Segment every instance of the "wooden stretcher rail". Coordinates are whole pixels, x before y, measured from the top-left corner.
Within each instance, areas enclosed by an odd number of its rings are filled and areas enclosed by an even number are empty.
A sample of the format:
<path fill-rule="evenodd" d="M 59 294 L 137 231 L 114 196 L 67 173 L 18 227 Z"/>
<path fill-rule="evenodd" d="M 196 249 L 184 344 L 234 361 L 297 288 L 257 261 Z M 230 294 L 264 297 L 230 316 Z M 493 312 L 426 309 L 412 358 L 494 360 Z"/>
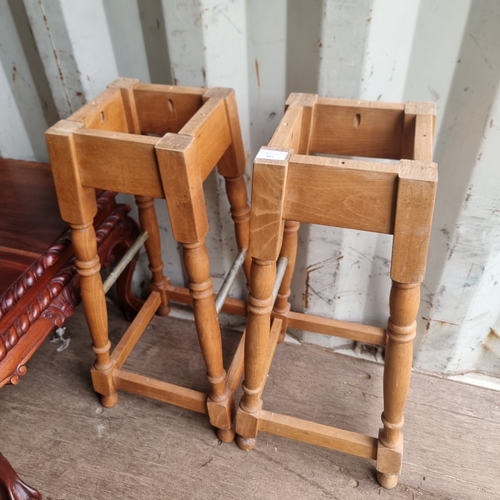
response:
<path fill-rule="evenodd" d="M 236 392 L 239 387 L 244 371 L 244 356 L 245 332 L 244 332 L 241 338 L 235 353 L 229 369 L 228 370 L 227 375 L 226 384 L 229 390 Z"/>
<path fill-rule="evenodd" d="M 178 386 L 141 375 L 122 370 L 115 370 L 113 374 L 113 381 L 116 389 L 122 390 L 133 393 L 201 413 L 207 415 L 206 394 L 186 388 Z"/>
<path fill-rule="evenodd" d="M 386 346 L 386 334 L 383 328 L 347 322 L 292 311 L 288 311 L 287 316 L 288 321 L 287 327 L 313 332 L 325 335 L 335 336 L 375 345 Z M 192 305 L 192 300 L 187 288 L 170 285 L 166 288 L 171 301 Z M 235 315 L 246 316 L 246 302 L 242 300 L 228 297 L 222 307 L 222 311 Z"/>
<path fill-rule="evenodd" d="M 372 437 L 315 423 L 292 417 L 263 410 L 261 410 L 259 416 L 259 422 L 258 426 L 259 430 L 265 432 L 293 439 L 315 445 L 339 451 L 360 457 L 377 460 L 377 439 Z"/>
<path fill-rule="evenodd" d="M 287 315 L 289 328 L 295 328 L 307 331 L 354 340 L 375 345 L 385 346 L 386 342 L 386 334 L 383 328 L 347 322 L 301 313 L 290 311 Z"/>
<path fill-rule="evenodd" d="M 150 295 L 133 321 L 122 337 L 120 341 L 110 356 L 116 360 L 116 364 L 118 368 L 121 368 L 132 350 L 156 312 L 161 303 L 161 298 L 158 292 L 153 291 Z"/>
<path fill-rule="evenodd" d="M 266 356 L 264 375 L 261 385 L 260 395 L 262 395 L 268 376 L 277 345 L 281 330 L 282 324 L 282 320 L 278 318 L 275 318 L 272 323 L 271 328 L 269 334 L 269 339 L 268 348 Z"/>

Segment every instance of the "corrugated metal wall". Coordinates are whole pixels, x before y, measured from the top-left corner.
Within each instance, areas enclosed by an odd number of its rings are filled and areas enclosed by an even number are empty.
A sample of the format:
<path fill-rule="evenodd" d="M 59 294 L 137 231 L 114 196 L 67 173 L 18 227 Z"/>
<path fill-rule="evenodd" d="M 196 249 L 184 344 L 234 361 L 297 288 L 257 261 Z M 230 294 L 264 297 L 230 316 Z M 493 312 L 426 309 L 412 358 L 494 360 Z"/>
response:
<path fill-rule="evenodd" d="M 203 86 L 227 86 L 236 89 L 250 177 L 251 160 L 261 146 L 266 144 L 282 115 L 284 100 L 290 91 L 314 92 L 324 96 L 392 101 L 430 100 L 438 103 L 435 157 L 440 166 L 440 180 L 427 276 L 423 287 L 415 363 L 418 368 L 457 375 L 474 371 L 493 376 L 500 376 L 500 107 L 500 2 L 489 0 L 245 0 L 0 0 L 0 156 L 47 161 L 43 132 L 49 125 L 68 115 L 104 89 L 116 76 L 135 77 L 147 82 Z M 292 297 L 296 309 L 384 326 L 387 314 L 391 238 L 320 227 L 302 227 L 300 234 L 300 250 Z M 208 181 L 206 191 L 212 228 L 209 243 L 216 283 L 236 253 L 222 182 L 214 174 Z M 165 205 L 159 203 L 166 269 L 175 284 L 184 281 L 177 245 L 172 240 Z M 345 342 L 305 333 L 304 339 L 342 350 Z"/>

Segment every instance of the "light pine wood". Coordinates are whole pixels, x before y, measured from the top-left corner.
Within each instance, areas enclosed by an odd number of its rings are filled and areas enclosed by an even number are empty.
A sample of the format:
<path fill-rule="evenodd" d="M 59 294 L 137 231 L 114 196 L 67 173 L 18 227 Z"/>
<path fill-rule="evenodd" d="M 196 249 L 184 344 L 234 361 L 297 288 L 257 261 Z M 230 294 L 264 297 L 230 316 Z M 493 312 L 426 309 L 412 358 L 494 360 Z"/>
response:
<path fill-rule="evenodd" d="M 403 415 L 410 382 L 413 348 L 413 343 L 416 333 L 416 317 L 420 303 L 420 283 L 404 284 L 393 282 L 390 297 L 390 317 L 388 322 L 386 348 L 384 376 L 384 411 L 382 415 L 383 428 L 380 432 L 380 455 L 377 460 L 377 470 L 380 483 L 384 486 L 390 488 L 395 486 L 401 469 L 403 440 L 401 429 L 404 423 Z"/>
<path fill-rule="evenodd" d="M 225 180 L 239 249 L 248 249 L 249 209 L 244 178 L 245 159 L 234 91 L 220 88 L 204 89 L 142 84 L 138 80 L 121 78 L 112 83 L 108 89 L 70 117 L 48 130 L 47 137 L 63 216 L 73 228 L 78 270 L 82 278 L 82 294 L 97 361 L 91 372 L 94 388 L 101 395 L 104 406 L 113 406 L 117 401 L 116 388 L 152 397 L 207 413 L 221 440 L 230 442 L 234 437 L 234 392 L 243 371 L 243 353 L 239 349 L 228 381 L 223 362 L 221 338 L 205 241 L 209 229 L 202 183 L 217 164 Z M 150 234 L 145 244 L 152 276 L 150 296 L 111 357 L 104 297 L 91 225 L 95 210 L 90 202 L 95 188 L 108 189 L 135 195 L 142 229 Z M 154 313 L 165 315 L 170 312 L 170 298 L 192 305 L 201 349 L 205 360 L 210 388 L 208 396 L 145 377 L 121 370 Z M 158 223 L 153 198 L 166 198 L 174 237 L 182 245 L 185 269 L 189 280 L 189 289 L 171 287 L 163 271 Z M 225 308 L 244 314 L 245 303 L 229 299 Z M 250 258 L 244 265 L 248 278 Z"/>
<path fill-rule="evenodd" d="M 309 154 L 310 141 L 315 105 L 319 96 L 313 94 L 291 93 L 286 101 L 287 108 L 294 107 L 299 107 L 302 111 L 302 117 L 300 138 L 300 142 L 298 148 L 294 150 L 296 154 Z M 269 145 L 271 145 L 274 140 L 277 146 L 281 145 L 278 137 L 273 136 Z M 276 132 L 280 133 L 281 126 Z"/>
<path fill-rule="evenodd" d="M 81 180 L 81 175 L 75 153 L 74 138 L 74 133 L 82 128 L 83 124 L 62 120 L 49 129 L 46 133 L 47 146 L 54 175 L 54 179 L 61 217 L 69 223 L 82 224 L 93 218 L 97 212 L 95 189 L 83 187 Z"/>
<path fill-rule="evenodd" d="M 252 204 L 261 207 L 257 213 L 252 207 L 252 217 L 254 221 L 250 228 L 250 236 L 249 255 L 258 255 L 261 260 L 276 261 L 280 252 L 284 223 L 282 215 L 289 157 L 289 154 L 284 161 L 255 159 L 252 193 Z M 259 247 L 254 250 L 252 245 L 258 242 Z"/>
<path fill-rule="evenodd" d="M 243 450 L 248 451 L 254 448 L 256 444 L 256 439 L 259 428 L 260 413 L 262 409 L 262 402 L 261 397 L 267 381 L 268 375 L 280 336 L 282 329 L 282 323 L 281 319 L 277 318 L 272 321 L 270 330 L 267 336 L 267 348 L 265 352 L 262 356 L 262 365 L 254 367 L 254 372 L 260 376 L 261 378 L 255 389 L 250 389 L 243 384 L 244 397 L 247 396 L 249 401 L 254 400 L 254 411 L 238 411 L 236 415 L 236 422 L 235 427 L 238 434 L 237 439 L 238 446 Z M 251 379 L 248 384 L 253 385 Z M 243 397 L 239 407 L 243 409 L 241 405 Z M 264 347 L 262 342 L 262 348 Z"/>
<path fill-rule="evenodd" d="M 290 106 L 287 110 L 282 120 L 282 126 L 278 128 L 267 146 L 285 150 L 288 149 L 293 149 L 295 152 L 299 150 L 301 142 L 303 115 L 303 108 L 296 106 Z"/>
<path fill-rule="evenodd" d="M 226 117 L 231 137 L 231 144 L 218 162 L 218 172 L 226 178 L 240 177 L 244 173 L 246 162 L 243 144 L 236 100 L 235 90 L 223 88 L 211 88 L 206 91 L 203 97 L 205 100 L 211 98 L 222 99 L 224 103 L 226 111 Z"/>
<path fill-rule="evenodd" d="M 275 261 L 266 261 L 254 259 L 252 263 L 250 287 L 250 292 L 248 300 L 248 308 L 249 314 L 247 322 L 245 345 L 245 378 L 243 384 L 243 396 L 240 403 L 240 408 L 251 414 L 260 410 L 261 404 L 260 395 L 262 391 L 269 340 L 270 314 L 272 309 L 272 294 L 276 273 L 276 266 Z"/>
<path fill-rule="evenodd" d="M 162 85 L 138 84 L 133 90 L 140 130 L 142 134 L 153 134 L 157 136 L 162 136 L 167 133 L 177 133 L 203 105 L 203 95 L 206 89 Z"/>
<path fill-rule="evenodd" d="M 235 177 L 225 177 L 226 192 L 231 206 L 231 216 L 234 223 L 235 229 L 236 240 L 239 250 L 248 249 L 249 245 L 250 213 L 250 209 L 247 197 L 246 184 L 242 174 Z M 246 278 L 248 283 L 250 274 L 251 258 L 247 253 L 243 267 Z"/>
<path fill-rule="evenodd" d="M 247 189 L 244 178 L 246 161 L 246 157 L 243 145 L 235 93 L 232 89 L 213 88 L 207 90 L 204 95 L 204 99 L 214 98 L 223 99 L 226 112 L 226 118 L 231 137 L 231 144 L 218 162 L 218 171 L 225 179 L 226 192 L 231 206 L 231 216 L 234 223 L 238 249 L 248 249 L 249 241 L 249 230 L 250 210 L 248 202 Z M 247 281 L 249 280 L 251 257 L 247 255 L 243 267 Z"/>
<path fill-rule="evenodd" d="M 194 161 L 201 173 L 202 183 L 213 169 L 215 165 L 229 147 L 231 143 L 231 134 L 227 119 L 226 108 L 223 99 L 216 99 L 212 98 L 207 100 L 203 105 L 184 127 L 179 131 L 179 135 L 183 135 L 193 137 Z"/>
<path fill-rule="evenodd" d="M 398 191 L 397 196 L 393 246 L 393 257 L 391 267 L 391 279 L 403 283 L 419 283 L 423 281 L 425 271 L 437 185 L 437 165 L 432 163 L 402 160 L 400 173 L 398 177 Z M 419 209 L 415 210 L 415 200 L 419 200 Z"/>
<path fill-rule="evenodd" d="M 149 268 L 152 274 L 152 278 L 150 284 L 150 290 L 159 294 L 160 298 L 160 302 L 157 313 L 161 315 L 167 315 L 170 311 L 168 296 L 166 289 L 169 284 L 169 279 L 164 276 L 163 271 L 163 264 L 161 254 L 161 240 L 156 212 L 154 205 L 154 199 L 149 197 L 136 196 L 140 224 L 143 231 L 148 232 L 149 236 L 145 243 L 146 251 L 148 256 Z"/>
<path fill-rule="evenodd" d="M 123 335 L 120 341 L 111 354 L 112 359 L 115 360 L 116 366 L 117 368 L 121 368 L 147 326 L 153 317 L 161 302 L 160 295 L 158 292 L 152 292 L 139 312 Z"/>
<path fill-rule="evenodd" d="M 287 313 L 288 327 L 317 333 L 349 339 L 374 345 L 386 346 L 386 334 L 383 328 L 353 323 L 301 313 L 291 311 Z"/>
<path fill-rule="evenodd" d="M 102 189 L 114 189 L 123 193 L 160 198 L 165 198 L 155 154 L 155 147 L 159 138 L 135 135 L 119 132 L 99 131 L 91 129 L 82 129 L 74 134 L 74 139 L 82 183 L 83 186 L 96 187 Z M 142 165 L 139 170 L 138 165 Z"/>
<path fill-rule="evenodd" d="M 310 152 L 379 158 L 401 159 L 401 146 L 403 133 L 404 105 L 387 105 L 377 102 L 361 103 L 363 102 L 323 98 L 318 98 L 315 108 L 313 122 L 311 129 Z"/>
<path fill-rule="evenodd" d="M 277 317 L 281 319 L 282 323 L 282 329 L 280 333 L 279 342 L 283 341 L 286 333 L 291 306 L 288 300 L 291 293 L 290 289 L 296 258 L 298 242 L 298 231 L 301 223 L 293 221 L 285 221 L 283 235 L 283 241 L 280 256 L 288 259 L 288 265 L 286 269 L 285 274 L 281 283 L 273 309 L 273 317 Z"/>
<path fill-rule="evenodd" d="M 137 112 L 137 107 L 135 101 L 134 88 L 140 85 L 140 81 L 136 79 L 126 78 L 118 78 L 108 86 L 111 88 L 116 88 L 120 89 L 124 109 L 127 125 L 127 132 L 135 134 L 140 134 L 141 132 Z"/>
<path fill-rule="evenodd" d="M 320 446 L 344 452 L 357 456 L 374 460 L 377 458 L 377 439 L 360 434 L 334 428 L 284 415 L 262 410 L 259 416 L 259 430 L 277 435 Z"/>
<path fill-rule="evenodd" d="M 121 91 L 117 88 L 109 88 L 71 115 L 67 120 L 85 124 L 85 128 L 96 130 L 119 132 L 124 133 L 129 131 L 127 119 Z"/>
<path fill-rule="evenodd" d="M 244 371 L 244 356 L 245 332 L 244 332 L 241 338 L 237 348 L 235 352 L 229 369 L 227 373 L 227 385 L 228 389 L 235 393 L 240 385 L 241 381 Z"/>
<path fill-rule="evenodd" d="M 432 156 L 433 138 L 436 113 L 436 107 L 435 103 L 419 102 L 407 102 L 404 108 L 404 125 L 401 158 L 406 159 L 428 161 L 432 161 Z"/>
<path fill-rule="evenodd" d="M 81 287 L 82 301 L 93 343 L 92 348 L 96 355 L 95 372 L 104 379 L 108 379 L 114 367 L 114 362 L 110 357 L 111 344 L 108 338 L 107 325 L 107 314 L 106 303 L 100 275 L 100 263 L 97 254 L 97 244 L 92 220 L 85 224 L 71 224 L 72 234 L 72 240 L 76 257 L 76 267 L 81 279 Z M 118 397 L 113 387 L 109 385 L 103 385 L 103 389 L 100 393 L 103 405 L 107 407 L 113 406 L 117 403 Z"/>
<path fill-rule="evenodd" d="M 122 390 L 167 403 L 194 411 L 198 413 L 207 414 L 206 396 L 204 393 L 175 385 L 138 374 L 123 370 L 115 370 L 113 374 L 113 378 L 117 389 Z"/>
<path fill-rule="evenodd" d="M 165 191 L 173 235 L 176 240 L 182 243 L 194 243 L 202 241 L 208 232 L 208 220 L 205 207 L 205 201 L 203 189 L 203 181 L 196 163 L 197 159 L 194 145 L 195 139 L 189 136 L 172 134 L 168 133 L 157 143 L 156 152 L 161 173 L 161 181 Z M 184 195 L 189 192 L 189 196 Z"/>
<path fill-rule="evenodd" d="M 197 330 L 202 351 L 207 367 L 207 377 L 211 385 L 210 398 L 215 401 L 224 401 L 230 396 L 225 385 L 225 373 L 222 358 L 222 347 L 217 315 L 213 298 L 213 288 L 210 274 L 208 253 L 204 241 L 196 243 L 183 243 L 183 254 L 184 262 L 189 279 L 190 292 L 193 299 L 193 308 Z"/>
<path fill-rule="evenodd" d="M 433 106 L 411 103 L 407 105 L 316 98 L 294 94 L 287 102 L 288 108 L 271 141 L 272 149 L 288 153 L 283 161 L 265 159 L 267 147 L 255 160 L 250 227 L 250 252 L 252 259 L 245 348 L 243 393 L 236 416 L 237 443 L 243 450 L 255 447 L 257 434 L 260 430 L 376 460 L 377 478 L 384 488 L 393 488 L 397 484 L 402 465 L 404 409 L 410 381 L 413 340 L 415 336 L 420 284 L 424 276 L 437 182 L 437 167 L 432 161 Z M 383 425 L 378 439 L 263 410 L 262 392 L 273 355 L 266 352 L 271 318 L 271 289 L 275 276 L 275 262 L 280 252 L 291 260 L 273 312 L 290 327 L 386 346 Z M 390 299 L 390 316 L 387 330 L 292 312 L 287 303 L 289 285 L 295 262 L 298 221 L 394 235 L 391 274 L 393 284 Z M 297 154 L 299 148 L 332 155 L 370 156 L 401 160 L 397 163 L 357 160 Z M 402 154 L 409 155 L 411 160 L 401 159 Z"/>
<path fill-rule="evenodd" d="M 397 165 L 376 164 L 351 160 L 341 160 L 336 158 L 314 157 L 293 154 L 289 168 L 290 172 L 286 180 L 287 195 L 284 206 L 284 219 L 361 230 L 372 231 L 385 234 L 392 234 L 394 221 L 394 205 L 399 169 Z"/>

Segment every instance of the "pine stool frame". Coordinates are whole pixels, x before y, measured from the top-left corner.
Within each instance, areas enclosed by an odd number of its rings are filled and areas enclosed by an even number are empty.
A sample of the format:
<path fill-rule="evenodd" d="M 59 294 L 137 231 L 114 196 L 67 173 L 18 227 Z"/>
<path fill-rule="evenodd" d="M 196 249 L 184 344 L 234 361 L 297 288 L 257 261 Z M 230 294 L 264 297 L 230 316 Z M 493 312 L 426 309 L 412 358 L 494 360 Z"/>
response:
<path fill-rule="evenodd" d="M 82 300 L 93 343 L 96 361 L 91 371 L 94 388 L 101 396 L 102 405 L 110 408 L 118 402 L 117 389 L 149 397 L 208 415 L 221 440 L 230 442 L 234 437 L 234 394 L 243 373 L 243 339 L 238 347 L 228 372 L 223 367 L 222 344 L 205 240 L 208 230 L 208 222 L 202 184 L 215 166 L 225 179 L 238 246 L 243 253 L 239 260 L 248 275 L 250 261 L 244 253 L 248 247 L 249 209 L 244 178 L 245 159 L 234 92 L 230 89 L 218 88 L 207 89 L 143 84 L 137 80 L 121 78 L 115 81 L 101 94 L 67 119 L 59 122 L 47 131 L 46 136 L 62 218 L 71 225 L 78 272 L 81 276 Z M 150 295 L 112 353 L 108 333 L 105 293 L 100 275 L 92 222 L 96 212 L 94 191 L 97 187 L 135 195 L 151 272 Z M 122 366 L 155 313 L 165 315 L 169 313 L 171 300 L 192 305 L 200 344 L 207 368 L 210 395 L 123 370 Z M 172 286 L 163 273 L 158 223 L 153 198 L 166 198 L 174 237 L 182 246 L 184 263 L 189 280 L 189 288 Z M 234 299 L 227 299 L 222 310 L 234 312 Z M 238 301 L 237 311 L 243 314 L 242 303 Z"/>
<path fill-rule="evenodd" d="M 244 393 L 237 410 L 236 429 L 238 445 L 245 450 L 254 448 L 258 431 L 268 432 L 375 460 L 378 479 L 382 486 L 392 488 L 397 484 L 402 462 L 403 440 L 403 413 L 409 386 L 412 360 L 412 342 L 415 337 L 420 285 L 424 277 L 437 181 L 437 165 L 432 162 L 432 141 L 436 107 L 430 103 L 393 104 L 322 98 L 309 94 L 291 94 L 287 102 L 287 110 L 267 148 L 262 148 L 254 162 L 249 253 L 252 258 L 246 336 Z M 263 410 L 261 397 L 277 343 L 281 340 L 287 327 L 322 333 L 386 347 L 384 375 L 384 400 L 383 425 L 378 438 L 334 428 Z M 297 246 L 297 232 L 300 222 L 305 222 L 394 235 L 391 273 L 390 316 L 387 330 L 290 311 L 288 300 Z M 274 306 L 271 291 L 274 281 L 276 261 L 279 255 L 288 259 L 289 265 Z M 395 164 L 347 159 L 353 156 L 401 160 Z M 343 155 L 339 158 L 328 157 L 323 154 Z"/>

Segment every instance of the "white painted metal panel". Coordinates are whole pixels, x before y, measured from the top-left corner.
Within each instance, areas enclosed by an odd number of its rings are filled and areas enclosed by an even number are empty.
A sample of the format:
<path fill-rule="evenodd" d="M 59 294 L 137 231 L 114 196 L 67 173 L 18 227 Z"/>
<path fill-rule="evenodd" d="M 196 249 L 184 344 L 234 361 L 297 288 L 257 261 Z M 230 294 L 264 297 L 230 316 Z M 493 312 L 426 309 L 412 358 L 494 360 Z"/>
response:
<path fill-rule="evenodd" d="M 31 159 L 39 158 L 47 162 L 47 154 L 42 131 L 47 125 L 38 97 L 35 85 L 21 41 L 16 32 L 16 26 L 6 0 L 0 0 L 0 7 L 0 148 L 0 154 L 5 157 L 10 156 Z"/>
<path fill-rule="evenodd" d="M 159 83 L 235 88 L 247 158 L 247 180 L 251 178 L 251 160 L 261 146 L 267 143 L 282 115 L 288 92 L 311 92 L 326 96 L 392 101 L 427 100 L 438 102 L 435 157 L 441 169 L 427 277 L 423 288 L 415 362 L 418 367 L 437 372 L 459 373 L 477 370 L 500 377 L 500 207 L 500 137 L 500 3 L 483 0 L 455 0 L 451 2 L 428 0 L 283 0 L 268 2 L 261 0 L 90 0 L 83 2 L 68 0 L 0 0 L 0 155 L 28 159 L 46 160 L 43 131 L 60 117 L 65 117 L 98 94 L 118 75 Z M 300 229 L 300 245 L 291 298 L 296 309 L 383 326 L 387 317 L 391 237 L 306 225 Z M 213 173 L 205 185 L 211 231 L 207 243 L 212 260 L 214 281 L 217 287 L 237 252 L 222 179 Z M 178 246 L 172 237 L 165 202 L 157 202 L 163 241 L 165 269 L 175 283 L 185 282 Z M 301 335 L 304 340 L 339 348 L 347 343 L 309 334 Z M 142 261 L 138 281 L 146 280 L 147 270 Z M 240 280 L 235 294 L 245 294 L 244 283 Z"/>

